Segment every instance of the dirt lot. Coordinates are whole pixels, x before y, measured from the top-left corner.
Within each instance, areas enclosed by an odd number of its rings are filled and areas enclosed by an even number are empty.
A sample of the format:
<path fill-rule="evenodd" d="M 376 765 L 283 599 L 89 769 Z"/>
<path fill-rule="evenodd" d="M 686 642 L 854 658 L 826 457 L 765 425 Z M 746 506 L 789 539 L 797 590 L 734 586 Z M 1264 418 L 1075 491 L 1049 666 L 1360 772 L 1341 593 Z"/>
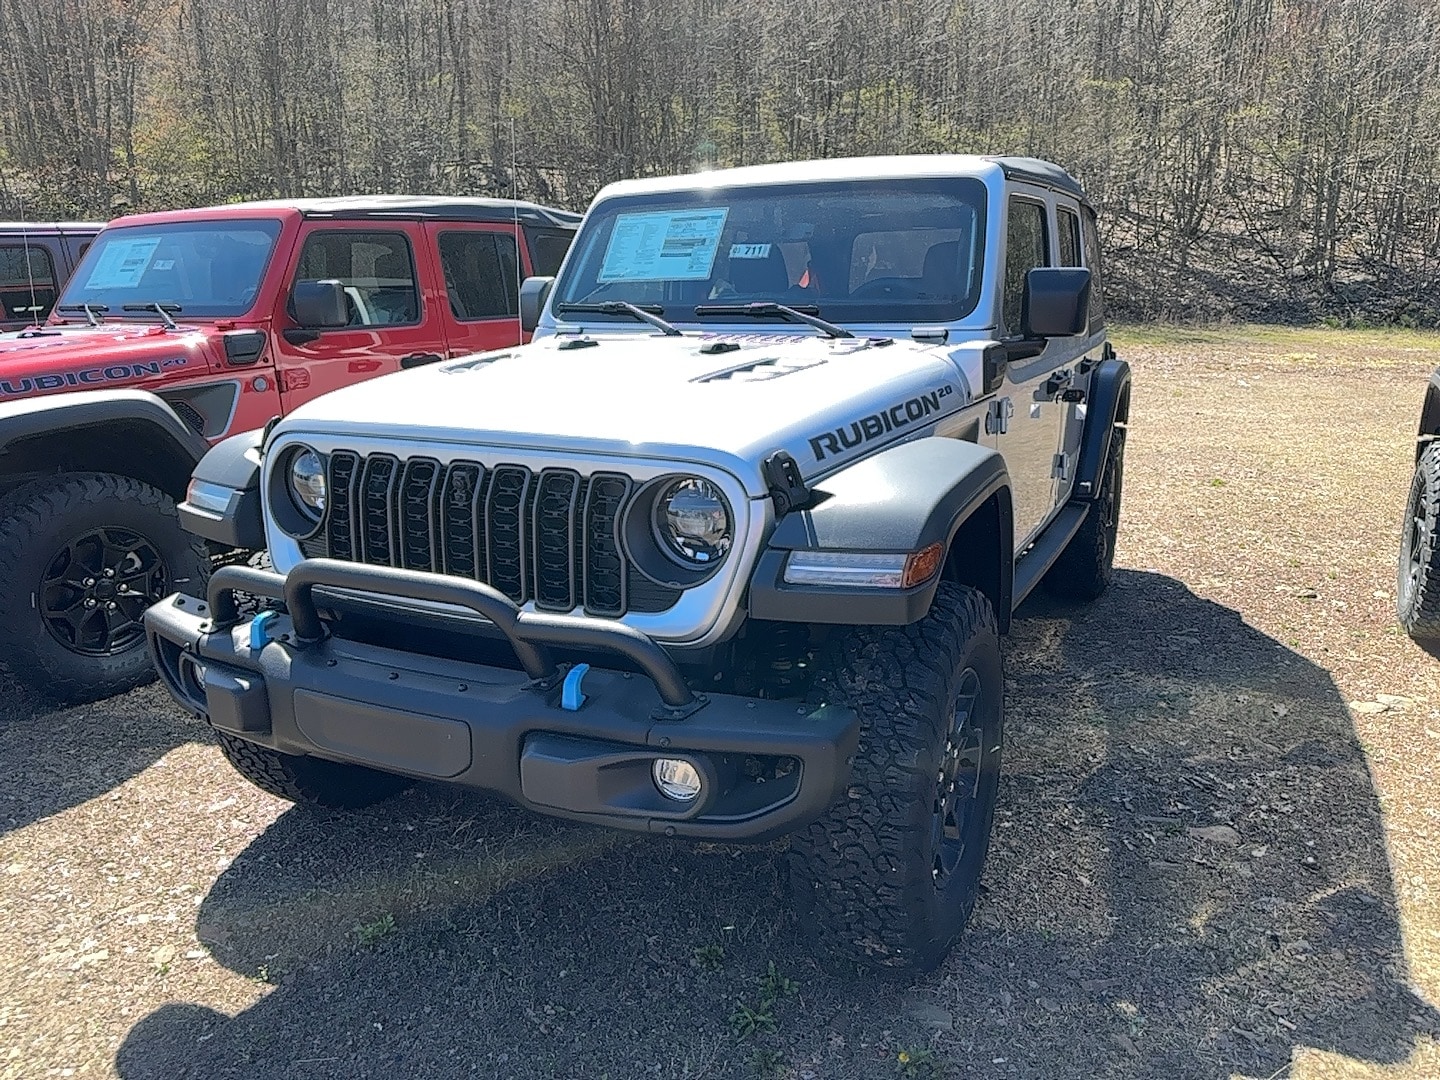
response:
<path fill-rule="evenodd" d="M 774 850 L 697 849 L 538 821 L 472 796 L 432 787 L 365 814 L 325 817 L 296 811 L 237 780 L 206 735 L 153 689 L 82 709 L 49 713 L 0 688 L 0 1077 L 495 1077 L 1092 1078 L 1440 1077 L 1440 788 L 1440 668 L 1393 628 L 1393 563 L 1414 425 L 1427 372 L 1440 362 L 1440 337 L 1247 331 L 1123 336 L 1136 379 L 1117 587 L 1089 611 L 1029 604 L 1008 646 L 1009 728 L 1000 827 L 972 931 L 939 973 L 908 983 L 842 981 L 822 974 L 799 948 Z M 731 1032 L 742 1002 L 759 1030 L 744 1038 Z"/>

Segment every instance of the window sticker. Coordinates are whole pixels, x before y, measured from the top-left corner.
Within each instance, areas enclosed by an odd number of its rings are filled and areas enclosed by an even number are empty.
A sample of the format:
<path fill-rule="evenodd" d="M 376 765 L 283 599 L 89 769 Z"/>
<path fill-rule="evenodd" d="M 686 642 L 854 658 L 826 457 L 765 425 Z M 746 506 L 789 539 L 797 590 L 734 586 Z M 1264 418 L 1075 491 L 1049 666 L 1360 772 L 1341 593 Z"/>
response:
<path fill-rule="evenodd" d="M 112 239 L 106 245 L 85 286 L 86 289 L 125 289 L 137 287 L 149 265 L 150 260 L 163 238 L 157 236 L 129 239 Z"/>
<path fill-rule="evenodd" d="M 618 216 L 608 244 L 598 278 L 599 283 L 635 281 L 685 280 L 704 280 L 710 277 L 720 238 L 728 213 L 728 207 L 691 210 L 631 213 Z"/>
<path fill-rule="evenodd" d="M 730 249 L 729 256 L 731 260 L 741 259 L 762 260 L 769 258 L 772 244 L 767 243 L 753 243 L 749 244 L 733 244 Z"/>

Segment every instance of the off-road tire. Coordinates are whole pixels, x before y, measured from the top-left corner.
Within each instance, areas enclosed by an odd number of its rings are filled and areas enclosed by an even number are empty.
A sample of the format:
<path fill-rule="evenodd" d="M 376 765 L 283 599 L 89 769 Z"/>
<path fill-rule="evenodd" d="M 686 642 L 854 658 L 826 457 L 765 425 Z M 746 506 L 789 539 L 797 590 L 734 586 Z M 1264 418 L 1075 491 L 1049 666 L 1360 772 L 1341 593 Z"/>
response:
<path fill-rule="evenodd" d="M 942 582 L 927 616 L 910 626 L 852 628 L 837 637 L 819 666 L 813 698 L 856 709 L 861 721 L 860 741 L 846 795 L 819 820 L 791 837 L 788 861 L 799 922 L 822 960 L 832 967 L 931 970 L 939 964 L 964 928 L 976 901 L 994 813 L 1003 736 L 1003 684 L 997 620 L 988 599 L 975 589 Z M 939 778 L 950 760 L 959 763 L 974 758 L 974 781 L 963 847 L 947 846 L 936 828 L 950 784 Z M 951 756 L 949 749 L 960 692 L 968 686 L 979 691 L 969 711 L 981 734 L 979 746 Z M 949 868 L 940 873 L 942 851 L 961 852 Z"/>
<path fill-rule="evenodd" d="M 1059 598 L 1076 601 L 1092 601 L 1100 597 L 1111 583 L 1123 488 L 1124 429 L 1116 429 L 1113 433 L 1098 494 L 1090 506 L 1083 523 L 1041 581 L 1047 593 Z"/>
<path fill-rule="evenodd" d="M 54 558 L 78 537 L 94 530 L 113 529 L 143 538 L 164 562 L 166 588 L 203 596 L 211 565 L 204 543 L 181 530 L 173 500 L 160 490 L 133 478 L 101 473 L 58 475 L 26 484 L 7 494 L 0 506 L 0 664 L 21 683 L 60 703 L 77 703 L 112 696 L 152 680 L 156 674 L 142 635 L 111 652 L 92 656 L 70 649 L 52 634 L 41 611 L 41 583 Z M 123 607 L 134 609 L 137 594 L 130 594 Z"/>
<path fill-rule="evenodd" d="M 304 806 L 349 810 L 363 808 L 390 798 L 411 786 L 413 780 L 356 765 L 334 762 L 315 757 L 287 755 L 216 730 L 222 752 L 231 765 L 247 780 L 268 793 Z"/>
<path fill-rule="evenodd" d="M 1431 443 L 1421 455 L 1413 474 L 1402 531 L 1397 571 L 1396 605 L 1398 621 L 1407 634 L 1430 653 L 1440 656 L 1440 443 Z"/>

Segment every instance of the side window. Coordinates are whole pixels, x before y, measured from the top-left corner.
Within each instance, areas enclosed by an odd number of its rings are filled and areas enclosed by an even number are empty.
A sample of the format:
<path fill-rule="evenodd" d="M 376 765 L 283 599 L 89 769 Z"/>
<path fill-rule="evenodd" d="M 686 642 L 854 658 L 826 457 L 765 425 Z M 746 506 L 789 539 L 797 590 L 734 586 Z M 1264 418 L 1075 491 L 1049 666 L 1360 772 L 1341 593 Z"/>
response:
<path fill-rule="evenodd" d="M 1058 265 L 1066 267 L 1078 267 L 1084 265 L 1081 258 L 1081 229 L 1078 214 L 1065 207 L 1058 207 L 1059 257 Z"/>
<path fill-rule="evenodd" d="M 1046 208 L 1044 204 L 1013 196 L 1009 200 L 1007 232 L 1007 246 L 1003 298 L 1003 319 L 1008 333 L 1019 333 L 1021 328 L 1023 297 L 1027 273 L 1030 269 L 1049 265 Z"/>
<path fill-rule="evenodd" d="M 575 234 L 572 230 L 563 232 L 533 232 L 529 234 L 531 249 L 533 273 L 538 276 L 553 276 L 557 274 Z"/>
<path fill-rule="evenodd" d="M 438 241 L 441 263 L 452 313 L 456 319 L 463 321 L 516 316 L 518 312 L 518 266 L 515 240 L 511 234 L 480 231 L 455 231 L 441 234 Z"/>
<path fill-rule="evenodd" d="M 340 280 L 345 289 L 351 326 L 397 326 L 417 323 L 421 314 L 410 243 L 404 233 L 333 231 L 314 231 L 304 243 L 295 280 Z"/>
<path fill-rule="evenodd" d="M 49 251 L 42 246 L 17 244 L 0 246 L 0 306 L 4 306 L 0 318 L 8 320 L 42 321 L 48 314 L 56 299 L 56 284 L 53 263 Z"/>
<path fill-rule="evenodd" d="M 1101 254 L 1096 227 L 1096 217 L 1094 211 L 1086 207 L 1084 213 L 1083 244 L 1086 265 L 1092 271 L 1089 316 L 1089 323 L 1092 330 L 1098 329 L 1104 322 L 1103 284 L 1102 279 Z"/>

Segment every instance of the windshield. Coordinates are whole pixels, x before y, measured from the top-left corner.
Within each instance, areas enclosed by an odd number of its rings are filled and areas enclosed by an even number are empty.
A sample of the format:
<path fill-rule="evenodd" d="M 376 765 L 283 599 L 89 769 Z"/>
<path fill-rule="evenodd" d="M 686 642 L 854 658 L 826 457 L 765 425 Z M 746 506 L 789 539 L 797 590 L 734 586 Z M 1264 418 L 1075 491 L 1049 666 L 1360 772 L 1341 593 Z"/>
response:
<path fill-rule="evenodd" d="M 555 305 L 623 300 L 646 308 L 672 322 L 697 321 L 695 306 L 770 301 L 818 312 L 833 323 L 948 323 L 967 316 L 978 304 L 983 264 L 985 188 L 974 178 L 909 179 L 854 181 L 717 189 L 612 199 L 590 211 L 578 249 L 557 285 Z M 624 315 L 586 314 L 585 318 L 623 319 Z"/>
<path fill-rule="evenodd" d="M 58 306 L 69 319 L 81 305 L 107 309 L 106 317 L 131 316 L 158 318 L 157 312 L 135 310 L 136 306 L 160 304 L 185 318 L 239 316 L 251 309 L 281 226 L 279 220 L 249 219 L 241 221 L 200 222 L 109 228 L 100 232 L 64 291 Z"/>

